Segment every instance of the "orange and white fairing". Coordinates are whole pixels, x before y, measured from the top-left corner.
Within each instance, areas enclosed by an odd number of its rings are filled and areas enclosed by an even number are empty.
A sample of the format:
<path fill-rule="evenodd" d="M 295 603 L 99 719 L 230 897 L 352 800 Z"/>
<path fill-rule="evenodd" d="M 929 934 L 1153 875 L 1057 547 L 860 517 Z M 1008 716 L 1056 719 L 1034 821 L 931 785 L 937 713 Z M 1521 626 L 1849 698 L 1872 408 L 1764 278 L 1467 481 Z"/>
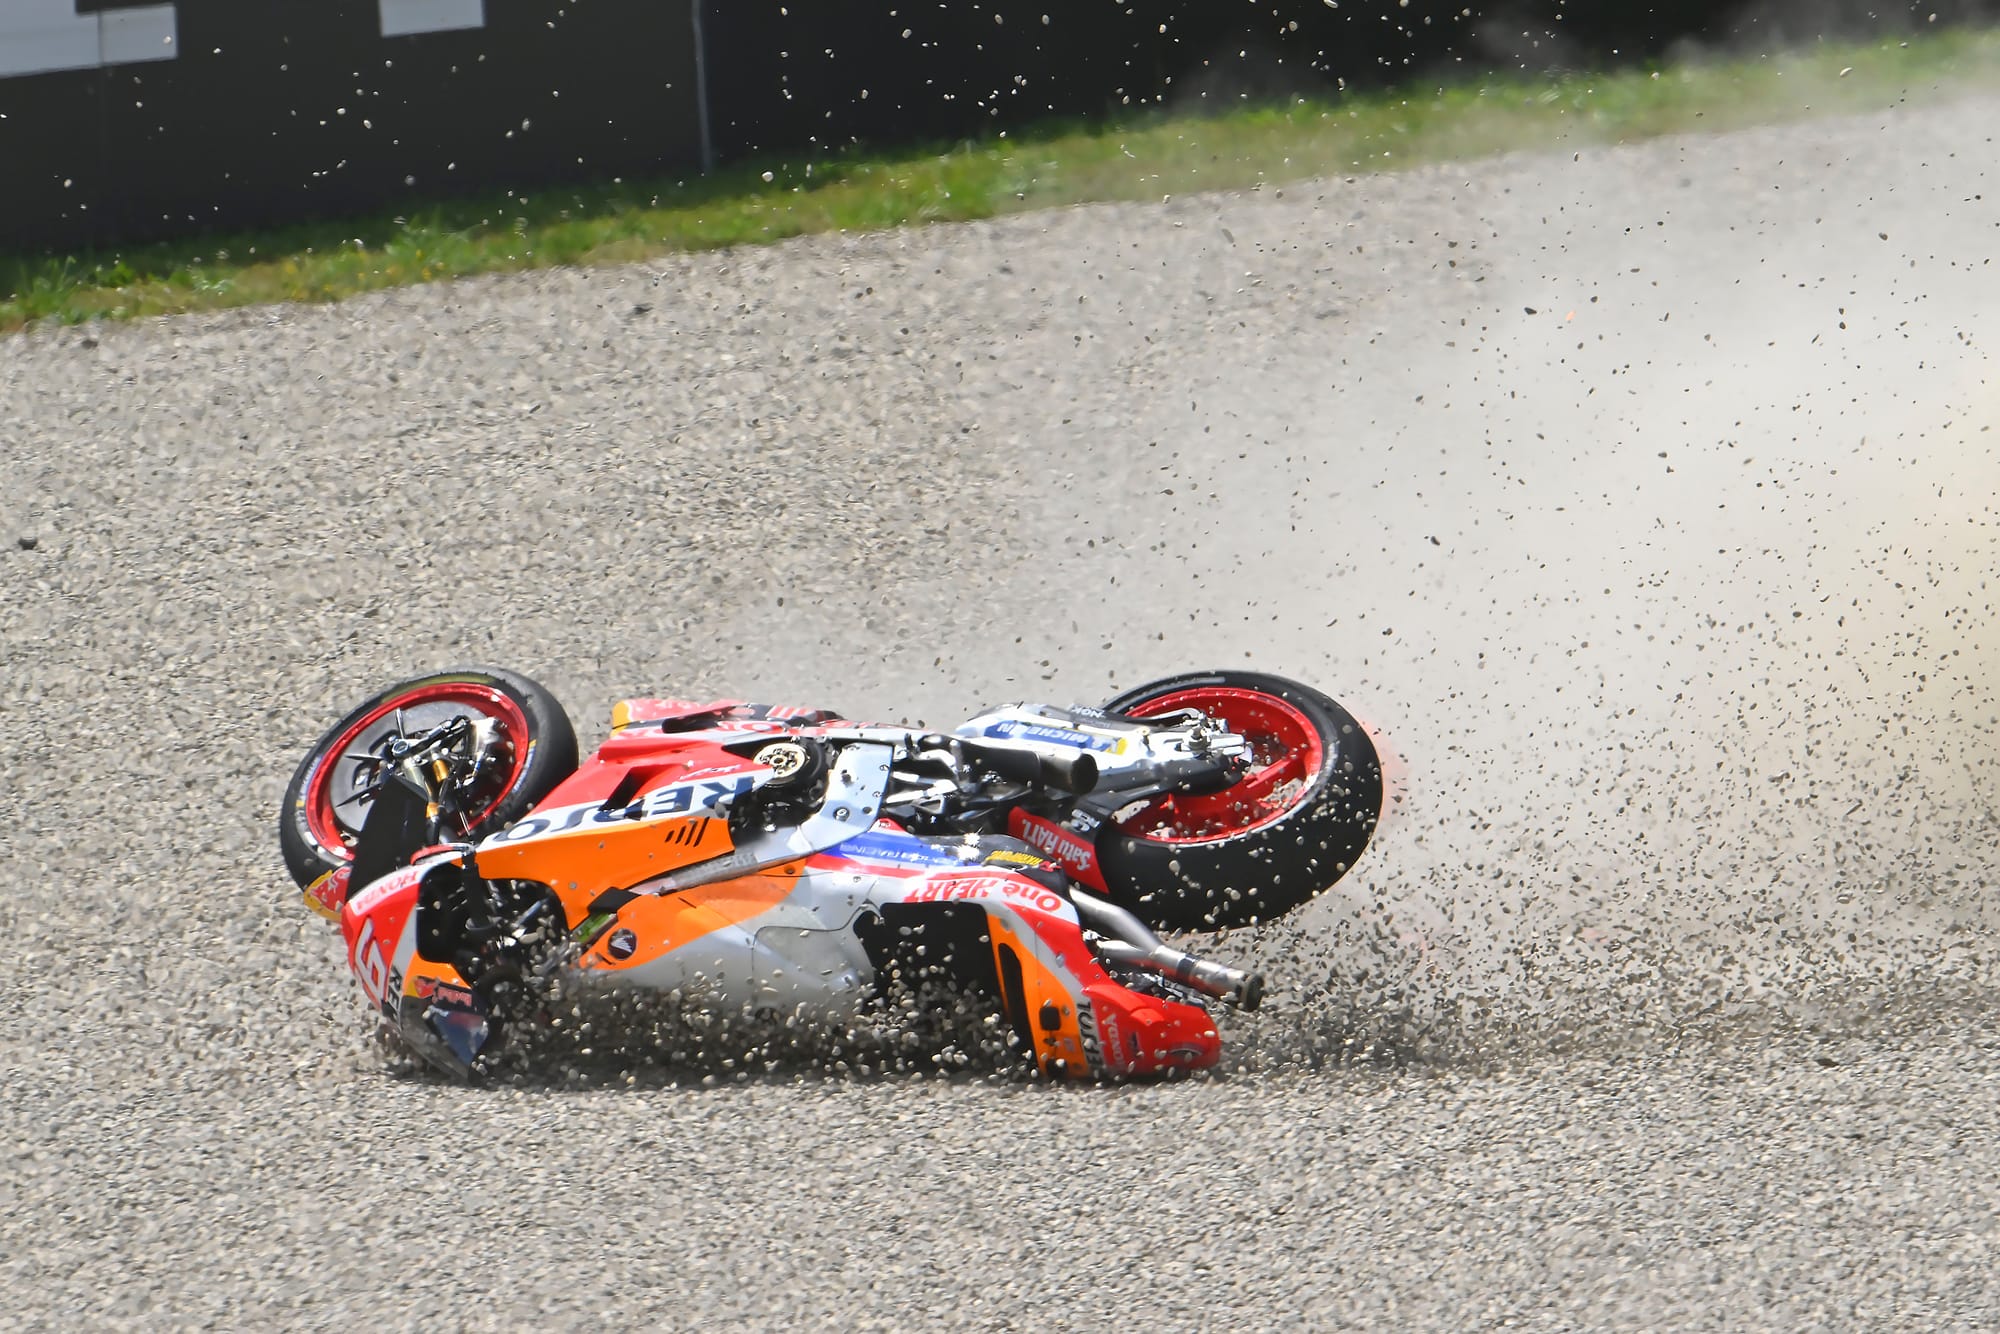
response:
<path fill-rule="evenodd" d="M 532 881 L 555 891 L 575 952 L 570 968 L 598 985 L 694 995 L 742 1011 L 836 1019 L 858 1014 L 894 977 L 929 971 L 997 998 L 1020 1047 L 1047 1073 L 1076 1076 L 1149 1074 L 1211 1066 L 1220 1056 L 1219 1034 L 1204 1007 L 1125 987 L 1101 964 L 1088 943 L 1061 871 L 1025 842 L 1001 835 L 918 838 L 881 814 L 895 739 L 892 729 L 846 729 L 817 808 L 797 823 L 732 831 L 730 805 L 773 781 L 773 768 L 724 747 L 751 732 L 787 733 L 795 724 L 773 717 L 722 717 L 692 731 L 640 727 L 671 709 L 717 711 L 672 701 L 627 701 L 609 740 L 527 816 L 471 848 L 439 849 L 348 897 L 339 872 L 306 892 L 318 910 L 337 909 L 351 966 L 372 1006 L 431 1058 L 471 1066 L 485 1041 L 486 1023 L 476 991 L 449 965 L 418 956 L 418 904 L 427 876 L 473 873 L 485 881 Z"/>

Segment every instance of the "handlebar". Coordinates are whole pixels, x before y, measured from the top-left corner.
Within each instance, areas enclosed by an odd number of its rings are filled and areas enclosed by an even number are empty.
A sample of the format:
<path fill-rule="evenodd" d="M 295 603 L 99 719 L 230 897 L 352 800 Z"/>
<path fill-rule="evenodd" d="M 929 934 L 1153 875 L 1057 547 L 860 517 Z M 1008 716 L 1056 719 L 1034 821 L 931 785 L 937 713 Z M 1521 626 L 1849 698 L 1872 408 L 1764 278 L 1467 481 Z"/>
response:
<path fill-rule="evenodd" d="M 1043 752 L 960 739 L 957 744 L 962 754 L 985 767 L 998 776 L 1013 781 L 1035 783 L 1077 796 L 1086 795 L 1096 788 L 1099 768 L 1093 755 L 1086 751 L 1067 756 L 1055 756 Z"/>
<path fill-rule="evenodd" d="M 424 772 L 425 766 L 442 760 L 444 753 L 474 732 L 476 724 L 464 714 L 459 714 L 413 737 L 398 736 L 391 744 L 388 753 L 383 757 L 388 767 L 385 777 L 392 775 L 408 788 L 428 801 L 436 801 L 442 784 L 442 774 L 434 784 Z"/>

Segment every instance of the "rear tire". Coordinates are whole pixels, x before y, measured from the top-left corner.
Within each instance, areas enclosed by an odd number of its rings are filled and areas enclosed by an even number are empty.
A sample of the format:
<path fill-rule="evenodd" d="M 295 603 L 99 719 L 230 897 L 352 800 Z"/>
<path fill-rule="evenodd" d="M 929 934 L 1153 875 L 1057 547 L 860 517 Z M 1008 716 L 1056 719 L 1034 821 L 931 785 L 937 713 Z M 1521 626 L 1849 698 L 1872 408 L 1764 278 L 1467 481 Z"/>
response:
<path fill-rule="evenodd" d="M 278 832 L 288 871 L 301 887 L 353 860 L 353 844 L 370 802 L 359 793 L 378 769 L 366 756 L 404 728 L 413 733 L 443 721 L 454 713 L 479 713 L 497 723 L 496 764 L 490 799 L 472 815 L 470 828 L 426 829 L 429 842 L 476 840 L 520 818 L 577 768 L 578 754 L 574 729 L 563 708 L 548 690 L 525 676 L 491 667 L 436 673 L 396 684 L 357 707 L 322 735 L 300 763 L 285 791 Z"/>
<path fill-rule="evenodd" d="M 1127 691 L 1106 704 L 1107 711 L 1143 717 L 1194 706 L 1253 740 L 1254 768 L 1235 787 L 1209 797 L 1158 800 L 1104 828 L 1097 843 L 1099 862 L 1114 899 L 1159 930 L 1197 930 L 1246 925 L 1291 911 L 1338 881 L 1358 859 L 1375 829 L 1384 802 L 1381 763 L 1366 731 L 1340 703 L 1302 684 L 1268 674 L 1218 670 L 1171 677 Z"/>

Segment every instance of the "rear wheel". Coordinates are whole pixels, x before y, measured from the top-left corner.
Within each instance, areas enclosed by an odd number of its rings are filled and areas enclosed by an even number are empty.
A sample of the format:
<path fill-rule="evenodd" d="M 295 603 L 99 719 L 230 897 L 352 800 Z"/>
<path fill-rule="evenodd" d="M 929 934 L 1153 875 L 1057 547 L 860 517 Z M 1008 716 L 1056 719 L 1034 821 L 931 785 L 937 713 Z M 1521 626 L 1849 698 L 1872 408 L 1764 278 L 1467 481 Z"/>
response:
<path fill-rule="evenodd" d="M 300 886 L 353 861 L 355 844 L 397 743 L 462 715 L 484 725 L 490 738 L 479 756 L 459 812 L 439 815 L 423 833 L 428 842 L 475 840 L 521 817 L 577 768 L 575 730 L 558 701 L 541 685 L 513 672 L 484 668 L 441 673 L 398 683 L 359 706 L 328 730 L 304 757 L 286 790 L 280 821 L 280 840 L 288 870 Z"/>
<path fill-rule="evenodd" d="M 1291 910 L 1338 881 L 1359 858 L 1376 826 L 1383 800 L 1381 764 L 1367 732 L 1338 702 L 1302 684 L 1261 673 L 1220 671 L 1177 676 L 1136 688 L 1108 702 L 1107 710 L 1143 719 L 1195 708 L 1250 741 L 1251 769 L 1231 787 L 1215 793 L 1166 795 L 1123 812 L 1098 840 L 1099 861 L 1115 900 L 1161 929 L 1209 929 L 1266 920 Z"/>

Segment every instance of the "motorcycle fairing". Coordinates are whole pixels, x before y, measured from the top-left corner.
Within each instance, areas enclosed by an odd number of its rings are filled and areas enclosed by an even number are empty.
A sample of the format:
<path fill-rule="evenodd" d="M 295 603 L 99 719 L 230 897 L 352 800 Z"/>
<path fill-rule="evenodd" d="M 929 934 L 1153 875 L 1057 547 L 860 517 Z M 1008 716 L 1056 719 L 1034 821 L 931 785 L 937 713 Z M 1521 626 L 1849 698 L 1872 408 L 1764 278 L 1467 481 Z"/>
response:
<path fill-rule="evenodd" d="M 491 1038 L 490 1016 L 483 998 L 449 965 L 414 957 L 393 1023 L 406 1044 L 445 1068 L 474 1068 Z"/>
<path fill-rule="evenodd" d="M 415 911 L 419 888 L 428 865 L 421 864 L 399 869 L 361 888 L 342 903 L 339 918 L 350 965 L 370 1006 L 394 1023 L 415 952 Z"/>
<path fill-rule="evenodd" d="M 1219 1053 L 1219 1037 L 1202 1007 L 1142 995 L 1118 985 L 1090 953 L 1074 906 L 1038 878 L 1007 867 L 880 865 L 849 858 L 838 848 L 801 863 L 664 895 L 640 895 L 619 906 L 613 928 L 600 933 L 577 965 L 600 984 L 645 990 L 750 995 L 756 1008 L 782 1015 L 804 1011 L 820 1018 L 852 1018 L 892 980 L 885 968 L 905 930 L 941 930 L 929 923 L 977 921 L 978 949 L 968 944 L 963 930 L 946 932 L 951 949 L 918 957 L 943 979 L 998 1000 L 1022 1047 L 1048 1075 L 1144 1074 L 1211 1064 Z M 1100 1041 L 1105 1027 L 1121 1038 L 1115 1046 Z"/>
<path fill-rule="evenodd" d="M 884 991 L 885 923 L 948 934 L 957 944 L 945 956 L 949 980 L 995 998 L 1021 1046 L 1048 1075 L 1145 1074 L 1210 1065 L 1219 1057 L 1219 1036 L 1202 1006 L 1126 988 L 1094 955 L 1047 851 L 1066 861 L 1062 844 L 1041 848 L 1001 835 L 919 839 L 881 816 L 894 739 L 907 739 L 907 729 L 816 726 L 824 714 L 727 702 L 627 701 L 620 724 L 601 747 L 527 816 L 471 848 L 441 849 L 366 886 L 338 908 L 350 961 L 372 1003 L 407 1041 L 447 1068 L 470 1069 L 484 1050 L 489 1030 L 478 990 L 451 967 L 416 956 L 418 888 L 427 870 L 449 863 L 489 880 L 535 881 L 555 891 L 568 929 L 580 935 L 576 974 L 609 986 L 752 998 L 751 1009 L 838 1018 L 857 1014 Z M 774 771 L 745 754 L 758 734 L 793 735 L 808 717 L 816 735 L 840 743 L 823 798 L 802 822 L 732 833 L 729 807 L 772 784 Z M 1102 730 L 1107 768 L 1128 752 L 1141 764 L 1153 753 L 1145 727 L 1134 723 L 1015 708 L 967 724 L 960 732 L 1024 746 L 1065 745 L 1060 733 Z M 1052 826 L 1014 831 L 1047 844 Z M 343 887 L 328 882 L 316 897 L 328 901 Z"/>
<path fill-rule="evenodd" d="M 1012 835 L 1047 858 L 1086 886 L 1099 891 L 1106 890 L 1106 882 L 1094 843 L 1069 827 L 1018 809 L 1009 813 L 1009 830 Z"/>
<path fill-rule="evenodd" d="M 642 889 L 654 890 L 677 889 L 783 864 L 838 845 L 871 829 L 879 816 L 890 779 L 893 746 L 860 741 L 842 748 L 828 775 L 826 789 L 816 810 L 799 824 L 774 825 L 745 835 L 726 856 L 667 873 Z"/>

